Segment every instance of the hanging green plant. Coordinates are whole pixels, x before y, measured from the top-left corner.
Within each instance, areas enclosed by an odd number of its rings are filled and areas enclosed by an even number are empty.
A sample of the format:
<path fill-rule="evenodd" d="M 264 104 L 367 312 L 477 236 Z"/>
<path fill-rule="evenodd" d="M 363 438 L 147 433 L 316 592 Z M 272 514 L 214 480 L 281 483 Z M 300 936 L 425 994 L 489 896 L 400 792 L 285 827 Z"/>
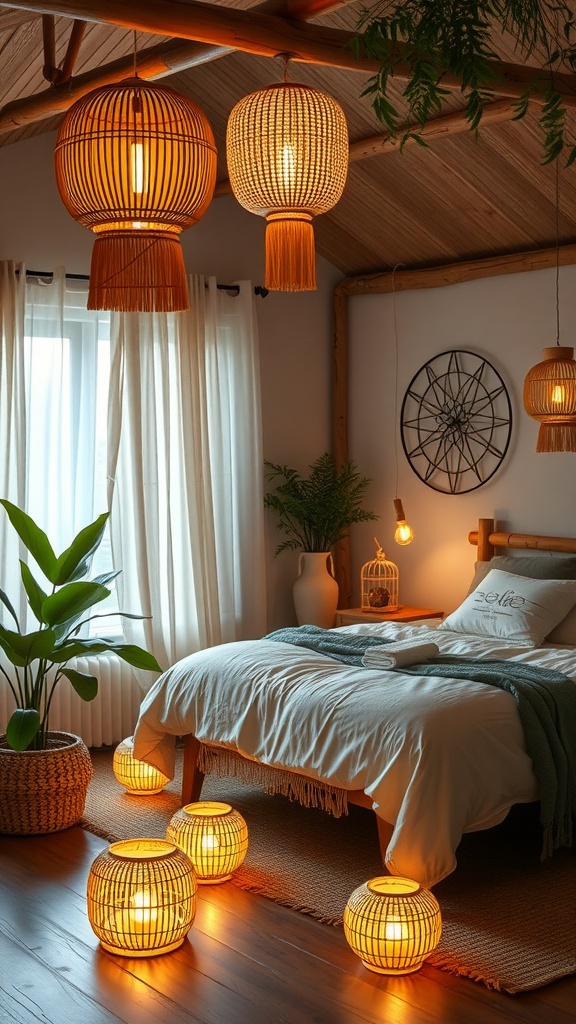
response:
<path fill-rule="evenodd" d="M 554 71 L 574 72 L 576 68 L 576 48 L 573 42 L 576 15 L 566 3 L 551 3 L 546 0 L 404 0 L 396 3 L 380 0 L 376 4 L 363 10 L 359 21 L 366 52 L 381 63 L 381 68 L 369 81 L 363 95 L 371 95 L 375 114 L 401 146 L 409 139 L 426 146 L 420 132 L 427 121 L 441 110 L 444 97 L 451 92 L 443 83 L 447 76 L 457 76 L 466 100 L 466 117 L 472 130 L 476 131 L 481 121 L 484 105 L 493 100 L 499 77 L 493 63 L 500 59 L 494 48 L 494 36 L 504 34 L 516 41 L 516 52 L 524 60 L 537 56 L 544 86 L 539 122 L 544 134 L 544 163 L 551 162 L 566 148 L 568 166 L 576 157 L 576 147 L 566 136 L 566 110 L 554 81 Z M 389 83 L 401 66 L 407 80 L 403 95 L 408 111 L 401 115 L 389 98 Z M 525 116 L 536 86 L 534 81 L 515 102 L 516 119 Z"/>

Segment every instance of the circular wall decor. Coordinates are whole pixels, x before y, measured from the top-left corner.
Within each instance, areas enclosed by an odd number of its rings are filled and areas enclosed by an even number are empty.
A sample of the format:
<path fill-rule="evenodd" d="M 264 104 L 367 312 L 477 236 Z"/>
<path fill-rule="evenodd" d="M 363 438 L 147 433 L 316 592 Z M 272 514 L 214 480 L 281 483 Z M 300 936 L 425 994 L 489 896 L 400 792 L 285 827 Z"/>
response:
<path fill-rule="evenodd" d="M 466 350 L 450 350 L 435 356 L 421 367 L 408 386 L 401 408 L 401 435 L 404 451 L 412 469 L 427 486 L 445 493 L 464 493 L 480 487 L 492 477 L 504 459 L 509 445 L 512 425 L 512 409 L 506 386 L 496 369 L 484 358 Z"/>

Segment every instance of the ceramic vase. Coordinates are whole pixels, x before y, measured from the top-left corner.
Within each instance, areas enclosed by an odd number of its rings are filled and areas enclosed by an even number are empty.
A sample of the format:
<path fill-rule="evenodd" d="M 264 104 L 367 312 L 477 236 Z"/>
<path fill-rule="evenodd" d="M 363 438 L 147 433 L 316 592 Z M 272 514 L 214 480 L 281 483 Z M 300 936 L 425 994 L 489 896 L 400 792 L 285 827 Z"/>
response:
<path fill-rule="evenodd" d="M 293 597 L 298 625 L 311 624 L 324 628 L 333 628 L 340 590 L 334 576 L 334 568 L 331 552 L 302 552 L 299 557 L 299 574 L 293 586 Z"/>

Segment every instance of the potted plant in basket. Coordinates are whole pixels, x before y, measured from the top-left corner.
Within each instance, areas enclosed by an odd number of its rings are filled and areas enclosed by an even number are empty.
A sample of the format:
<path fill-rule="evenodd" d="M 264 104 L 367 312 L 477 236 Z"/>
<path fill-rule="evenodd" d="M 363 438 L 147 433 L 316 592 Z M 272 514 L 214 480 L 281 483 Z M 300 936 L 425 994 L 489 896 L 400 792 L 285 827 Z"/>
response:
<path fill-rule="evenodd" d="M 64 680 L 68 681 L 82 700 L 92 701 L 98 693 L 98 679 L 94 676 L 79 671 L 69 663 L 80 656 L 113 652 L 130 665 L 140 669 L 161 671 L 153 655 L 137 646 L 87 635 L 86 626 L 99 615 L 89 614 L 91 609 L 110 595 L 109 585 L 119 572 L 110 572 L 88 580 L 92 557 L 101 541 L 108 517 L 108 512 L 79 532 L 67 549 L 57 557 L 47 536 L 26 513 L 7 500 L 0 499 L 14 529 L 51 587 L 45 590 L 25 562 L 21 561 L 21 578 L 28 606 L 38 623 L 38 628 L 30 632 L 23 631 L 17 614 L 7 594 L 0 589 L 0 600 L 4 610 L 0 633 L 0 647 L 4 655 L 0 668 L 17 705 L 8 722 L 5 735 L 0 737 L 0 831 L 25 833 L 57 831 L 77 822 L 83 813 L 86 791 L 92 772 L 89 752 L 79 737 L 49 731 L 49 712 L 55 688 Z"/>
<path fill-rule="evenodd" d="M 309 477 L 304 478 L 294 469 L 266 461 L 266 480 L 276 486 L 265 494 L 264 505 L 278 514 L 277 528 L 286 534 L 286 539 L 277 546 L 276 554 L 288 549 L 301 551 L 299 559 L 299 574 L 292 591 L 299 624 L 310 623 L 327 628 L 332 626 L 338 601 L 338 586 L 335 580 L 331 553 L 332 549 L 348 532 L 351 525 L 380 518 L 376 514 L 362 508 L 362 502 L 370 479 L 360 474 L 354 462 L 348 461 L 339 469 L 333 456 L 326 452 L 311 465 Z M 328 572 L 328 560 L 333 573 Z"/>

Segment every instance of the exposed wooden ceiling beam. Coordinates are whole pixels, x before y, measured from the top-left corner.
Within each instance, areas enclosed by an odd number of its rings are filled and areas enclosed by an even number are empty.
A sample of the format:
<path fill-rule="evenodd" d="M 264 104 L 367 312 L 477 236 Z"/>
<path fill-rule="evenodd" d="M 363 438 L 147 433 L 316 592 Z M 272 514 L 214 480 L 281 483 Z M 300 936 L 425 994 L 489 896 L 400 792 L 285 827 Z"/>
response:
<path fill-rule="evenodd" d="M 75 100 L 98 86 L 114 83 L 132 71 L 134 63 L 132 54 L 75 77 L 70 83 L 65 79 L 55 79 L 51 88 L 11 102 L 0 109 L 0 135 L 18 128 L 65 112 Z M 155 80 L 221 57 L 233 52 L 233 48 L 174 39 L 139 51 L 137 58 L 138 74 L 146 80 Z M 292 17 L 298 20 L 305 20 L 344 6 L 352 0 L 266 0 L 255 9 Z"/>
<path fill-rule="evenodd" d="M 13 7 L 120 26 L 146 32 L 189 39 L 233 48 L 267 57 L 275 57 L 288 51 L 294 60 L 332 66 L 355 71 L 373 73 L 379 70 L 379 62 L 362 54 L 357 56 L 351 45 L 355 33 L 314 25 L 295 23 L 273 15 L 218 6 L 213 4 L 176 0 L 10 0 Z M 494 94 L 515 97 L 522 95 L 528 86 L 533 87 L 532 100 L 542 102 L 552 79 L 566 106 L 576 106 L 576 76 L 556 72 L 552 77 L 547 70 L 497 61 L 490 64 L 495 76 Z M 460 90 L 462 83 L 454 76 L 446 74 L 441 81 L 444 87 Z M 396 67 L 395 76 L 401 80 L 408 77 L 409 69 L 401 64 Z"/>

